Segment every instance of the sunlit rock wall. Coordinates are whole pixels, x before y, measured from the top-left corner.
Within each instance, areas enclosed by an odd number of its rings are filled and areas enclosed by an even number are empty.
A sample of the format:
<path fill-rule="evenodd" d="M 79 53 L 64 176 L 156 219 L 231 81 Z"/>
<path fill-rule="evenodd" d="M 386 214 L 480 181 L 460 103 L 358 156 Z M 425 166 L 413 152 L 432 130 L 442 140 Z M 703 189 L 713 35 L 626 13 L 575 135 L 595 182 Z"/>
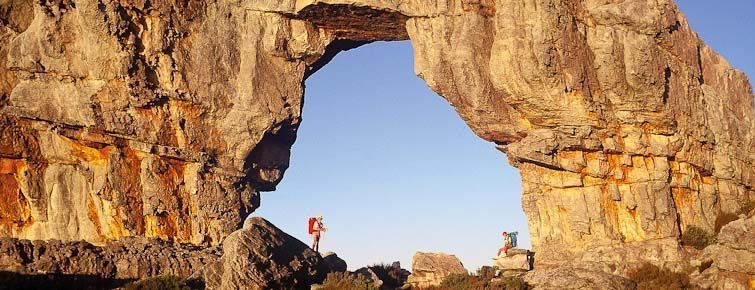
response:
<path fill-rule="evenodd" d="M 672 1 L 622 1 L 484 0 L 434 1 L 328 0 L 211 2 L 207 1 L 45 1 L 32 4 L 17 0 L 3 9 L 3 55 L 7 60 L 0 76 L 2 113 L 0 233 L 16 237 L 78 239 L 101 242 L 135 234 L 213 245 L 239 226 L 244 215 L 259 205 L 258 191 L 272 190 L 288 165 L 288 156 L 301 115 L 303 79 L 325 64 L 335 53 L 370 41 L 411 39 L 415 52 L 415 71 L 428 85 L 451 103 L 476 134 L 496 145 L 521 172 L 524 190 L 522 198 L 538 263 L 659 261 L 679 259 L 678 236 L 690 224 L 711 229 L 718 213 L 737 211 L 745 201 L 755 199 L 753 95 L 748 79 L 698 39 Z"/>

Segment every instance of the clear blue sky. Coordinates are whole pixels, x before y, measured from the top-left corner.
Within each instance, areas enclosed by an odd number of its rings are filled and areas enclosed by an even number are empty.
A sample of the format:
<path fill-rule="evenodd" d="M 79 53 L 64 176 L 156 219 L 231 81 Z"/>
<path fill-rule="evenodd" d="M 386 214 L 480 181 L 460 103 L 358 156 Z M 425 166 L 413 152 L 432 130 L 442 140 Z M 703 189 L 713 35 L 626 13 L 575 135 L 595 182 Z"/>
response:
<path fill-rule="evenodd" d="M 262 193 L 262 207 L 252 215 L 263 216 L 288 233 L 309 244 L 310 240 L 306 232 L 307 217 L 322 213 L 329 230 L 321 241 L 321 251 L 333 251 L 346 260 L 351 270 L 380 262 L 400 261 L 405 268 L 411 269 L 411 258 L 415 251 L 438 251 L 456 254 L 470 271 L 490 263 L 501 242 L 499 234 L 503 230 L 519 230 L 521 245 L 529 247 L 528 229 L 520 204 L 521 186 L 517 172 L 493 146 L 474 135 L 446 101 L 428 89 L 425 83 L 414 74 L 411 43 L 406 42 L 374 43 L 340 54 L 330 63 L 307 80 L 303 120 L 292 154 L 291 166 L 275 192 Z M 716 2 L 712 1 L 681 1 L 679 5 L 693 27 L 707 43 L 723 54 L 733 65 L 751 75 L 755 74 L 754 0 Z"/>

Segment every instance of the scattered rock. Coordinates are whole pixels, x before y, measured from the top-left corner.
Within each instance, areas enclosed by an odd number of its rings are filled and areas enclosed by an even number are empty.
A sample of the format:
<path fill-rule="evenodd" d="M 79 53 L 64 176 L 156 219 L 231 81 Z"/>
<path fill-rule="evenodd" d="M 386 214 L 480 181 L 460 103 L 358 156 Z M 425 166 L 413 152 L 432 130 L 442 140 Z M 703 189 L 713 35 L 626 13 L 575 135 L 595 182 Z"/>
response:
<path fill-rule="evenodd" d="M 413 286 L 421 288 L 440 285 L 444 278 L 452 274 L 467 274 L 468 272 L 464 267 L 460 260 L 456 256 L 442 253 L 428 253 L 418 252 L 413 256 L 412 269 L 412 273 L 408 278 L 407 282 Z"/>
<path fill-rule="evenodd" d="M 327 270 L 322 263 L 322 258 L 305 244 L 285 233 L 261 217 L 253 217 L 247 219 L 242 229 L 231 234 L 223 243 L 223 255 L 220 260 L 207 266 L 204 275 L 207 287 L 211 289 L 287 289 L 307 287 L 324 279 Z"/>
<path fill-rule="evenodd" d="M 347 271 L 347 264 L 344 260 L 337 256 L 337 254 L 333 252 L 326 252 L 323 256 L 323 262 L 327 268 L 329 272 L 343 272 Z"/>

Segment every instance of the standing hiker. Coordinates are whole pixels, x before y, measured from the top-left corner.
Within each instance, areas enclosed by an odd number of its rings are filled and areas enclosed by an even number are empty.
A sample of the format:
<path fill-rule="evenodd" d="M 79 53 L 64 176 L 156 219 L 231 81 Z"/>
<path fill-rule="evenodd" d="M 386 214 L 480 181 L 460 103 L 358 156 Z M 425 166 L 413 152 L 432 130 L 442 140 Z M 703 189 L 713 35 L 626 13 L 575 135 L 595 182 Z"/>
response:
<path fill-rule="evenodd" d="M 312 249 L 319 252 L 319 243 L 321 232 L 327 231 L 322 221 L 323 219 L 322 215 L 315 217 L 309 217 L 309 224 L 308 231 L 312 238 Z"/>

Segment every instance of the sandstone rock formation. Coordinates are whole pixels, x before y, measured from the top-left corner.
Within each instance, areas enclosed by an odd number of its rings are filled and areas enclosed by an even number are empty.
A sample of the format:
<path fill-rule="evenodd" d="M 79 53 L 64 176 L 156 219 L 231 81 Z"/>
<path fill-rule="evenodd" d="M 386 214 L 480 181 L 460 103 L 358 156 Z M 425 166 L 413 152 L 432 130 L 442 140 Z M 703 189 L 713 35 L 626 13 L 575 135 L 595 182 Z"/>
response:
<path fill-rule="evenodd" d="M 445 277 L 454 274 L 468 274 L 468 272 L 464 267 L 460 260 L 455 256 L 441 253 L 430 253 L 416 252 L 412 260 L 412 273 L 408 278 L 407 283 L 419 289 L 434 286 L 439 286 Z"/>
<path fill-rule="evenodd" d="M 329 272 L 347 272 L 347 264 L 344 260 L 337 256 L 337 254 L 333 252 L 327 252 L 322 255 L 323 261 L 325 265 Z"/>
<path fill-rule="evenodd" d="M 223 243 L 223 255 L 221 259 L 208 265 L 203 274 L 208 289 L 295 289 L 305 288 L 324 279 L 328 269 L 322 263 L 322 258 L 305 244 L 283 232 L 262 218 L 253 217 L 246 220 L 243 228 L 231 234 Z"/>
<path fill-rule="evenodd" d="M 737 211 L 743 201 L 755 199 L 755 128 L 752 87 L 743 73 L 735 69 L 696 36 L 672 0 L 527 0 L 335 0 L 229 1 L 51 0 L 9 0 L 0 6 L 0 235 L 32 239 L 87 240 L 97 245 L 135 235 L 203 245 L 216 245 L 241 225 L 244 216 L 259 206 L 259 191 L 273 190 L 283 176 L 301 117 L 304 79 L 328 62 L 337 52 L 377 40 L 412 40 L 416 73 L 451 104 L 477 135 L 496 144 L 520 171 L 523 182 L 522 201 L 538 263 L 560 266 L 566 263 L 596 263 L 607 269 L 642 261 L 680 261 L 679 235 L 690 225 L 711 229 L 718 213 Z"/>

